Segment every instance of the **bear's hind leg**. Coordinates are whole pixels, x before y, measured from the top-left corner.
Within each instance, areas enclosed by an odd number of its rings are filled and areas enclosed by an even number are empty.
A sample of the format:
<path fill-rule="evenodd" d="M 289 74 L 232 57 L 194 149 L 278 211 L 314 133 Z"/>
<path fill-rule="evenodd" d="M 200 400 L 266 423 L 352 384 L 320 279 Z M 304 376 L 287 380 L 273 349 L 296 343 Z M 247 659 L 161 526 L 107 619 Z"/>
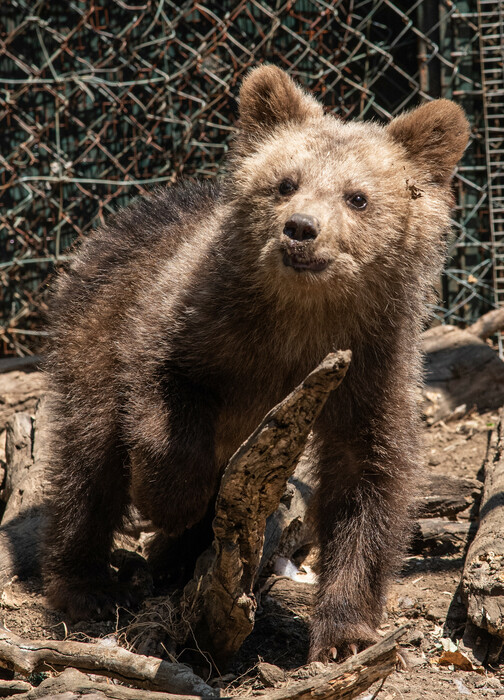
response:
<path fill-rule="evenodd" d="M 52 493 L 47 504 L 48 525 L 44 536 L 43 571 L 46 594 L 54 606 L 65 611 L 72 620 L 109 616 L 115 609 L 116 604 L 129 605 L 134 601 L 131 592 L 124 584 L 117 584 L 112 578 L 109 563 L 110 552 L 114 533 L 121 525 L 128 502 L 129 477 L 124 451 L 108 438 L 89 440 L 80 425 L 71 426 L 69 421 L 59 418 L 55 436 L 50 484 Z"/>

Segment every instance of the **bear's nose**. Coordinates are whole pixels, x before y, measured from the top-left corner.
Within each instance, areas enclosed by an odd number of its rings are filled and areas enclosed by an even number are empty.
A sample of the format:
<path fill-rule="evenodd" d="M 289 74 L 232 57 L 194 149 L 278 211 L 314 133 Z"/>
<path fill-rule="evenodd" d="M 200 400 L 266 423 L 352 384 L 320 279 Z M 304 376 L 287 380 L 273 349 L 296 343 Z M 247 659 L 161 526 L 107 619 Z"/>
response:
<path fill-rule="evenodd" d="M 285 235 L 294 240 L 300 241 L 304 241 L 316 238 L 320 231 L 320 225 L 318 221 L 315 217 L 306 214 L 294 213 L 285 224 L 283 231 Z"/>

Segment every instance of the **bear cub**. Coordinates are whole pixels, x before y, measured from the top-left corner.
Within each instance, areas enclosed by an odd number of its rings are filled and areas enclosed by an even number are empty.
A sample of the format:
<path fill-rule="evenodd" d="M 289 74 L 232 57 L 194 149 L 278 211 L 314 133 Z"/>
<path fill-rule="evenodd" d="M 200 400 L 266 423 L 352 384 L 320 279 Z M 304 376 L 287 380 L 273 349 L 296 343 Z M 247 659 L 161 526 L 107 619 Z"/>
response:
<path fill-rule="evenodd" d="M 395 118 L 389 125 L 340 121 L 275 66 L 263 66 L 249 72 L 241 87 L 239 130 L 220 184 L 188 183 L 156 191 L 117 214 L 84 242 L 69 269 L 59 277 L 50 310 L 51 342 L 46 366 L 52 393 L 52 470 L 44 562 L 45 585 L 50 601 L 74 619 L 106 613 L 116 601 L 127 602 L 129 593 L 110 577 L 109 562 L 112 540 L 131 502 L 168 537 L 179 537 L 203 519 L 212 507 L 223 466 L 271 407 L 281 400 L 332 350 L 352 349 L 352 363 L 343 384 L 328 401 L 315 425 L 311 450 L 317 484 L 313 507 L 320 550 L 318 595 L 311 621 L 310 660 L 341 658 L 373 642 L 380 622 L 388 579 L 397 566 L 407 538 L 409 510 L 420 458 L 416 389 L 420 377 L 419 338 L 433 282 L 440 271 L 452 203 L 451 176 L 468 140 L 468 125 L 461 108 L 446 100 L 436 100 Z"/>

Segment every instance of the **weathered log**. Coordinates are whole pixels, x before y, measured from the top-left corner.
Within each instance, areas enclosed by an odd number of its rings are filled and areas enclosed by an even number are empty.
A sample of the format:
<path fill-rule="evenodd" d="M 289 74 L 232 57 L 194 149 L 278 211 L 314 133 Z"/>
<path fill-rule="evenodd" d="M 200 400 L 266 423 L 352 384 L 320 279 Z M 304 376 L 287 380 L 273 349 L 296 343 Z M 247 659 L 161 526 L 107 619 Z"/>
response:
<path fill-rule="evenodd" d="M 443 419 L 452 413 L 458 406 L 465 406 L 466 412 L 475 407 L 480 411 L 500 408 L 504 403 L 504 364 L 489 346 L 472 333 L 452 326 L 438 326 L 425 332 L 422 337 L 422 346 L 425 356 L 425 386 L 423 390 L 424 402 L 424 413 L 429 423 Z"/>
<path fill-rule="evenodd" d="M 265 568 L 270 567 L 274 558 L 283 557 L 290 559 L 301 548 L 314 542 L 313 530 L 307 520 L 308 507 L 314 488 L 314 474 L 313 465 L 308 455 L 304 454 L 297 465 L 294 473 L 287 483 L 287 487 L 278 507 L 267 519 L 264 541 L 263 552 L 258 573 L 261 574 Z"/>
<path fill-rule="evenodd" d="M 435 518 L 421 518 L 414 524 L 414 536 L 411 547 L 412 551 L 416 553 L 422 552 L 426 550 L 431 554 L 441 555 L 462 552 L 466 549 L 469 539 L 476 527 L 474 524 L 468 521 L 451 521 Z"/>
<path fill-rule="evenodd" d="M 483 340 L 484 340 L 504 328 L 504 308 L 500 308 L 491 311 L 485 314 L 472 325 L 468 326 L 466 330 Z"/>
<path fill-rule="evenodd" d="M 6 479 L 2 497 L 7 502 L 0 529 L 0 589 L 15 575 L 23 578 L 36 574 L 39 566 L 39 550 L 43 519 L 43 505 L 46 489 L 44 473 L 46 463 L 45 446 L 45 414 L 42 405 L 34 418 L 26 413 L 17 413 L 8 420 L 7 427 L 6 452 Z"/>
<path fill-rule="evenodd" d="M 462 577 L 462 593 L 467 604 L 469 620 L 475 625 L 504 640 L 504 466 L 504 443 L 502 433 L 502 417 L 497 429 L 497 446 L 484 466 L 484 486 L 481 504 L 479 527 L 467 554 Z"/>
<path fill-rule="evenodd" d="M 0 682 L 0 697 L 8 697 L 19 696 L 19 694 L 28 692 L 32 687 L 30 683 L 24 681 L 14 680 L 5 680 L 1 679 Z"/>
<path fill-rule="evenodd" d="M 376 644 L 340 664 L 330 664 L 327 670 L 308 680 L 297 681 L 285 687 L 259 694 L 260 698 L 267 700 L 316 700 L 351 700 L 359 695 L 377 681 L 385 678 L 393 672 L 400 661 L 397 650 L 397 640 L 407 631 L 404 627 L 389 634 Z"/>
<path fill-rule="evenodd" d="M 493 636 L 487 631 L 476 626 L 469 620 L 467 620 L 462 638 L 459 643 L 457 651 L 465 657 L 474 670 L 481 670 L 485 664 L 499 665 L 499 659 L 503 644 L 503 640 L 499 637 Z"/>
<path fill-rule="evenodd" d="M 15 414 L 7 423 L 6 440 L 6 476 L 5 485 L 2 495 L 7 504 L 2 520 L 2 526 L 16 518 L 22 513 L 40 506 L 44 499 L 44 469 L 46 462 L 46 458 L 44 450 L 45 442 L 45 414 L 42 405 L 36 412 L 35 418 L 24 412 Z"/>
<path fill-rule="evenodd" d="M 191 599 L 197 587 L 202 597 L 202 616 L 198 630 L 198 636 L 205 648 L 210 649 L 216 662 L 224 662 L 237 650 L 253 628 L 256 605 L 253 589 L 260 563 L 267 517 L 278 507 L 288 479 L 292 474 L 314 423 L 331 391 L 342 381 L 350 362 L 351 353 L 347 351 L 330 354 L 288 397 L 268 413 L 256 430 L 232 457 L 223 476 L 217 500 L 214 530 L 213 559 L 202 581 L 193 581 L 186 588 L 186 597 Z"/>
<path fill-rule="evenodd" d="M 0 395 L 2 398 L 0 405 L 0 432 L 2 431 L 7 421 L 14 413 L 23 411 L 29 413 L 35 411 L 36 406 L 43 395 L 45 390 L 45 376 L 40 372 L 10 371 L 4 374 L 0 374 Z"/>
<path fill-rule="evenodd" d="M 86 670 L 98 675 L 105 675 L 125 683 L 149 690 L 165 691 L 182 695 L 197 695 L 210 698 L 215 697 L 217 693 L 185 665 L 166 661 L 158 658 L 139 655 L 117 646 L 110 646 L 103 642 L 87 643 L 73 641 L 39 640 L 24 639 L 0 626 L 0 659 L 4 666 L 26 676 L 34 672 L 71 667 Z"/>
<path fill-rule="evenodd" d="M 317 587 L 313 584 L 296 581 L 284 576 L 270 576 L 261 588 L 261 606 L 265 614 L 279 615 L 283 617 L 293 615 L 307 619 L 310 615 L 316 600 Z"/>
<path fill-rule="evenodd" d="M 45 679 L 40 685 L 16 697 L 20 700 L 35 700 L 39 698 L 51 698 L 65 700 L 71 700 L 83 697 L 91 697 L 95 700 L 108 698 L 114 700 L 201 700 L 202 696 L 178 695 L 162 692 L 127 687 L 111 683 L 107 680 L 100 681 L 92 680 L 85 674 L 73 668 L 67 668 L 60 675 Z"/>
<path fill-rule="evenodd" d="M 460 478 L 441 474 L 439 475 L 429 475 L 424 488 L 425 494 L 418 498 L 419 516 L 427 518 L 451 517 L 465 510 L 475 503 L 479 504 L 483 484 L 476 479 Z"/>

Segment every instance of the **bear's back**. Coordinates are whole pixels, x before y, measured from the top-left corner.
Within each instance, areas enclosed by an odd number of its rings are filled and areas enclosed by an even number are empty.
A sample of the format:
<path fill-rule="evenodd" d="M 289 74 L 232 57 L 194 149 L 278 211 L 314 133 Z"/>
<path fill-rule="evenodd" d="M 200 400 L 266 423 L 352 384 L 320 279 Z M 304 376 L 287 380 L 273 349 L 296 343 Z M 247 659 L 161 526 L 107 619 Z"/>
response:
<path fill-rule="evenodd" d="M 201 218 L 202 214 L 213 209 L 218 195 L 218 184 L 207 182 L 183 182 L 172 187 L 157 189 L 146 197 L 140 198 L 110 218 L 105 226 L 93 232 L 82 245 L 75 260 L 61 277 L 54 301 L 58 307 L 59 314 L 66 305 L 78 302 L 80 306 L 89 304 L 104 287 L 119 283 L 125 294 L 129 283 L 134 283 L 134 278 L 142 277 L 142 270 L 151 276 L 153 268 L 174 255 L 181 242 L 191 236 L 194 229 L 190 222 L 192 218 Z"/>
<path fill-rule="evenodd" d="M 96 388 L 109 384 L 114 375 L 117 355 L 116 344 L 122 325 L 128 326 L 132 308 L 151 286 L 159 271 L 177 252 L 181 246 L 192 239 L 200 221 L 214 211 L 219 189 L 213 182 L 184 182 L 176 186 L 158 189 L 146 197 L 137 200 L 108 220 L 107 224 L 93 232 L 83 243 L 68 269 L 59 275 L 55 291 L 50 299 L 48 316 L 50 337 L 48 345 L 46 368 L 53 385 L 61 382 L 68 391 L 68 381 L 74 391 L 84 394 L 89 393 L 91 377 Z"/>

